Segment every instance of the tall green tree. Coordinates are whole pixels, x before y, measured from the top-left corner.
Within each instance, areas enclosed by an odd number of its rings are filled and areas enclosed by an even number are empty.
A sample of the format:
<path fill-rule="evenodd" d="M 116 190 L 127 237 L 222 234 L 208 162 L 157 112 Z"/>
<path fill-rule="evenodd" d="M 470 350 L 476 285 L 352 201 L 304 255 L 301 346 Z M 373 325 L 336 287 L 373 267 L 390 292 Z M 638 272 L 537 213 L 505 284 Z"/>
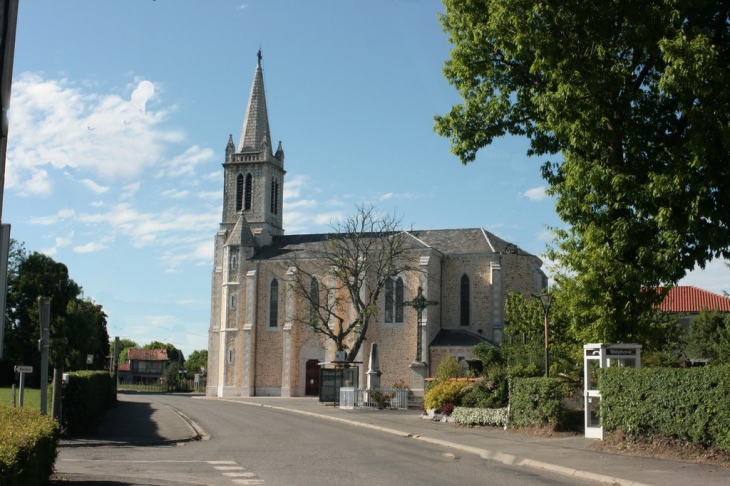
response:
<path fill-rule="evenodd" d="M 68 349 L 65 359 L 65 367 L 68 371 L 90 369 L 102 370 L 107 362 L 107 358 L 110 354 L 109 338 L 107 330 L 107 316 L 101 306 L 87 299 L 75 299 L 70 302 L 67 309 L 65 332 L 68 344 Z M 87 355 L 93 355 L 93 364 L 87 364 Z"/>
<path fill-rule="evenodd" d="M 730 314 L 724 313 L 717 310 L 711 310 L 703 309 L 697 318 L 692 321 L 688 350 L 691 358 L 709 359 L 711 364 L 721 364 L 730 363 Z"/>
<path fill-rule="evenodd" d="M 79 296 L 81 289 L 69 276 L 67 267 L 40 253 L 20 256 L 15 271 L 9 275 L 7 304 L 5 322 L 5 350 L 7 357 L 17 364 L 30 365 L 40 369 L 40 352 L 37 345 L 40 335 L 38 297 L 47 297 L 51 299 L 51 312 L 50 333 L 51 341 L 50 356 L 52 364 L 64 363 L 69 348 L 66 331 L 70 323 L 67 319 L 68 305 Z M 30 385 L 38 385 L 39 373 L 34 373 L 30 378 Z"/>
<path fill-rule="evenodd" d="M 139 348 L 139 344 L 130 339 L 126 338 L 121 338 L 119 346 L 119 364 L 123 364 L 127 363 L 129 349 L 134 349 Z M 109 346 L 114 346 L 111 342 Z"/>
<path fill-rule="evenodd" d="M 202 350 L 194 350 L 189 356 L 187 360 L 185 360 L 184 367 L 187 372 L 189 378 L 193 378 L 194 374 L 200 373 L 202 369 L 207 369 L 208 365 L 207 363 L 208 359 L 208 352 L 207 348 Z"/>
<path fill-rule="evenodd" d="M 567 3 L 561 0 L 444 0 L 445 12 L 440 21 L 454 46 L 443 73 L 465 101 L 446 115 L 436 117 L 436 132 L 451 139 L 453 151 L 464 164 L 474 161 L 478 150 L 507 134 L 525 136 L 530 140 L 529 155 L 552 157 L 541 169 L 551 194 L 557 198 L 556 210 L 569 229 L 557 230 L 557 246 L 551 256 L 566 270 L 557 284 L 572 295 L 577 320 L 589 315 L 597 338 L 603 341 L 622 342 L 636 322 L 644 319 L 663 298 L 662 292 L 645 291 L 676 282 L 696 265 L 702 266 L 713 258 L 730 254 L 730 122 L 730 3 L 714 0 L 602 0 Z"/>

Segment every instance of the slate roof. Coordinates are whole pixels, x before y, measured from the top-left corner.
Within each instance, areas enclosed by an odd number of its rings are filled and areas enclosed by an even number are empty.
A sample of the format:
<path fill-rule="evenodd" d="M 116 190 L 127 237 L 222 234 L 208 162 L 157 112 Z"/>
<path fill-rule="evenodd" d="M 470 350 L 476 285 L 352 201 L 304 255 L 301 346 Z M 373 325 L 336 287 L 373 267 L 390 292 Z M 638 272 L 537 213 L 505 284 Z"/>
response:
<path fill-rule="evenodd" d="M 238 152 L 251 151 L 249 150 L 259 151 L 263 142 L 267 143 L 267 152 L 271 153 L 272 148 L 269 129 L 269 125 L 265 93 L 262 69 L 259 59 L 255 72 L 245 116 L 238 148 Z"/>
<path fill-rule="evenodd" d="M 483 342 L 486 342 L 494 346 L 490 341 L 480 335 L 465 329 L 441 329 L 439 332 L 431 342 L 429 347 L 471 347 Z"/>
<path fill-rule="evenodd" d="M 671 289 L 666 297 L 660 306 L 661 310 L 667 312 L 698 313 L 704 308 L 711 310 L 717 309 L 726 312 L 730 312 L 730 298 L 725 297 L 693 286 L 678 286 Z"/>
<path fill-rule="evenodd" d="M 528 256 L 533 255 L 481 228 L 469 229 L 415 230 L 406 232 L 411 236 L 410 240 L 411 249 L 424 249 L 431 248 L 445 255 L 486 254 L 501 254 L 510 253 Z M 326 234 L 304 234 L 300 235 L 288 235 L 274 236 L 271 244 L 260 249 L 253 258 L 254 260 L 289 259 L 295 257 L 306 257 L 308 253 L 315 252 L 324 248 L 324 243 L 329 236 Z"/>
<path fill-rule="evenodd" d="M 168 361 L 167 350 L 165 349 L 129 349 L 128 354 L 128 360 L 145 361 Z"/>

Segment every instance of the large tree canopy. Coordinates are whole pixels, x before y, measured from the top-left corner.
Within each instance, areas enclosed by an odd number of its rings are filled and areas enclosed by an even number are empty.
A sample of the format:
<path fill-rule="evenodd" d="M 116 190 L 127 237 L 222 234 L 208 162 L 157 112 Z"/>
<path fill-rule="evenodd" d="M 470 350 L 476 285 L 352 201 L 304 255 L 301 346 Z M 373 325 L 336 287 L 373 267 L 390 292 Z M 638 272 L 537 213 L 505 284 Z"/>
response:
<path fill-rule="evenodd" d="M 530 141 L 529 155 L 558 156 L 542 167 L 551 194 L 557 197 L 556 210 L 569 229 L 557 231 L 557 251 L 553 253 L 576 293 L 578 313 L 598 323 L 599 340 L 622 340 L 622 328 L 649 313 L 663 295 L 642 289 L 675 283 L 690 269 L 719 256 L 730 257 L 730 89 L 730 3 L 718 0 L 596 0 L 588 2 L 513 0 L 444 0 L 446 9 L 441 21 L 454 46 L 443 72 L 465 100 L 445 116 L 436 116 L 436 132 L 452 139 L 452 150 L 465 164 L 474 160 L 478 150 L 506 134 L 526 136 Z"/>

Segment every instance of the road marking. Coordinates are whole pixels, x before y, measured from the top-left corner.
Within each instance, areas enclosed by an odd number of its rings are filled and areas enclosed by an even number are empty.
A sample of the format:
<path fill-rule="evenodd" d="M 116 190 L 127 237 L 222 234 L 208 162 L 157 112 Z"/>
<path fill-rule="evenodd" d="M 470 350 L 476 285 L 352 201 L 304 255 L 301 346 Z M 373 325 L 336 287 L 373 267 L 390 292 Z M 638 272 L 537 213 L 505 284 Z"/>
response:
<path fill-rule="evenodd" d="M 230 477 L 246 477 L 251 478 L 257 476 L 253 473 L 249 472 L 230 472 L 228 473 L 223 473 L 223 476 Z"/>
<path fill-rule="evenodd" d="M 214 467 L 216 470 L 223 471 L 243 470 L 244 470 L 244 468 L 240 466 L 216 466 Z"/>
<path fill-rule="evenodd" d="M 230 464 L 234 465 L 237 463 L 234 461 L 230 461 L 206 461 L 207 463 L 212 465 L 219 464 Z"/>
<path fill-rule="evenodd" d="M 265 484 L 264 480 L 260 479 L 233 479 L 232 482 L 236 484 Z"/>

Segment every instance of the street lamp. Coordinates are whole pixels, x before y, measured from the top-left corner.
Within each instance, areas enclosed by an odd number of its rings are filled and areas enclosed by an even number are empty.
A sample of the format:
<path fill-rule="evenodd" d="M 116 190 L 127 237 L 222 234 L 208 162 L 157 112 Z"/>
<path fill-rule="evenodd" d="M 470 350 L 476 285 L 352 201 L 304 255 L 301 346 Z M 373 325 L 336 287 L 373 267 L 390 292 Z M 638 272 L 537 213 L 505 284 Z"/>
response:
<path fill-rule="evenodd" d="M 549 292 L 545 292 L 547 293 L 540 294 L 540 298 L 544 311 L 544 324 L 545 346 L 545 377 L 549 377 L 549 342 L 548 333 L 549 329 L 548 322 L 548 317 L 550 306 L 551 306 L 552 296 Z"/>

